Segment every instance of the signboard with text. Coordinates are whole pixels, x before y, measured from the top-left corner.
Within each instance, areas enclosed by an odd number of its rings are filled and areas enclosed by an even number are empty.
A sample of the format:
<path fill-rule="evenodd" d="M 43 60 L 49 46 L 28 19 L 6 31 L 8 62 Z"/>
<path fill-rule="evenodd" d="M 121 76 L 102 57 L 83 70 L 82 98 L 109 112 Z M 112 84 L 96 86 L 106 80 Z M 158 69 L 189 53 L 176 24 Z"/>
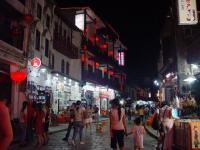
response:
<path fill-rule="evenodd" d="M 196 0 L 178 0 L 178 13 L 179 25 L 193 25 L 198 23 L 197 11 Z"/>

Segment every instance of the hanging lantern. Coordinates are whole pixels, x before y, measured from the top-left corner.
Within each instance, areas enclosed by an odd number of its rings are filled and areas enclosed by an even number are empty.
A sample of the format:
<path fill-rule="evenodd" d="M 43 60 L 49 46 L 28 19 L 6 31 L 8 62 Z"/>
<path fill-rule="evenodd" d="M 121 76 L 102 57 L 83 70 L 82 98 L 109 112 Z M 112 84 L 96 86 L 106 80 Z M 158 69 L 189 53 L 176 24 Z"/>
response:
<path fill-rule="evenodd" d="M 97 62 L 95 63 L 96 67 L 97 68 L 98 68 L 100 64 Z"/>
<path fill-rule="evenodd" d="M 17 70 L 19 71 L 11 72 L 10 74 L 11 78 L 13 81 L 20 82 L 26 79 L 27 75 L 25 71 Z"/>
<path fill-rule="evenodd" d="M 23 20 L 28 24 L 30 24 L 33 20 L 33 16 L 30 14 L 26 14 L 23 16 Z"/>
<path fill-rule="evenodd" d="M 108 56 L 113 56 L 113 50 L 109 50 L 108 52 Z"/>
<path fill-rule="evenodd" d="M 97 36 L 95 40 L 97 41 L 95 42 L 99 42 L 99 38 Z"/>
<path fill-rule="evenodd" d="M 107 48 L 107 44 L 103 44 L 100 46 L 102 49 L 106 49 Z"/>

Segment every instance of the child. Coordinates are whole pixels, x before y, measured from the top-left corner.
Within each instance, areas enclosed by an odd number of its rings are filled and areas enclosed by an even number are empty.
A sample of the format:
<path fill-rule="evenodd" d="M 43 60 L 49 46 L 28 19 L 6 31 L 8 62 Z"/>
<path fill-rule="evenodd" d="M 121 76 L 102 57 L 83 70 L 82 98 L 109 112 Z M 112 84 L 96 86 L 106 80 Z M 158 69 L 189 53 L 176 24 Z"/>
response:
<path fill-rule="evenodd" d="M 134 148 L 134 150 L 140 150 L 144 149 L 143 142 L 143 136 L 145 131 L 144 128 L 141 123 L 141 118 L 138 117 L 134 120 L 135 124 L 132 129 L 131 133 L 128 134 L 133 134 Z"/>

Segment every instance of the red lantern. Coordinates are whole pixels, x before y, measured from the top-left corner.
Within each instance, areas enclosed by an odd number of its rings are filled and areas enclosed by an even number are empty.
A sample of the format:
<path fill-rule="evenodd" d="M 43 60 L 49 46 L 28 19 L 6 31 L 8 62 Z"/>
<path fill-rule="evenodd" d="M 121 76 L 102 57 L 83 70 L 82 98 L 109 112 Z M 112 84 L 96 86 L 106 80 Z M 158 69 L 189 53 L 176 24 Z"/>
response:
<path fill-rule="evenodd" d="M 99 42 L 99 38 L 97 36 L 95 40 L 97 41 L 95 42 Z"/>
<path fill-rule="evenodd" d="M 106 49 L 107 48 L 107 44 L 104 44 L 100 46 L 102 49 Z"/>
<path fill-rule="evenodd" d="M 10 75 L 12 80 L 15 81 L 20 82 L 26 79 L 27 75 L 26 72 L 22 71 L 14 71 L 16 72 L 11 72 Z"/>
<path fill-rule="evenodd" d="M 97 62 L 95 64 L 97 69 L 99 67 L 99 63 Z"/>
<path fill-rule="evenodd" d="M 23 20 L 28 24 L 30 24 L 33 20 L 33 16 L 31 14 L 27 14 L 23 16 Z"/>

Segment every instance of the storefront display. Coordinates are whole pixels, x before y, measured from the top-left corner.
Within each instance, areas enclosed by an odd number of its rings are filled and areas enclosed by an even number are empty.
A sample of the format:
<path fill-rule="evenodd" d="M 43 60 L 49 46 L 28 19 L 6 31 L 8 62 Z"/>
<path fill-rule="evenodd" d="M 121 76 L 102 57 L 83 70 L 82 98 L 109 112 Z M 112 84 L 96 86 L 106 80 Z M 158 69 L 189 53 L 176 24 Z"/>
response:
<path fill-rule="evenodd" d="M 27 87 L 27 91 L 29 94 L 29 99 L 38 102 L 44 103 L 47 101 L 49 101 L 55 114 L 58 114 L 59 112 L 64 110 L 68 106 L 74 102 L 78 100 L 81 100 L 81 92 L 80 87 L 81 89 L 79 82 L 73 80 L 67 77 L 65 77 L 60 74 L 56 72 L 53 72 L 44 66 L 40 66 L 39 68 L 34 68 L 31 64 L 31 62 L 29 62 L 28 69 L 29 73 L 27 79 L 28 80 Z"/>
<path fill-rule="evenodd" d="M 187 120 L 179 119 L 181 120 L 176 120 L 174 126 L 174 147 L 179 150 L 200 150 L 200 120 L 186 119 Z"/>

